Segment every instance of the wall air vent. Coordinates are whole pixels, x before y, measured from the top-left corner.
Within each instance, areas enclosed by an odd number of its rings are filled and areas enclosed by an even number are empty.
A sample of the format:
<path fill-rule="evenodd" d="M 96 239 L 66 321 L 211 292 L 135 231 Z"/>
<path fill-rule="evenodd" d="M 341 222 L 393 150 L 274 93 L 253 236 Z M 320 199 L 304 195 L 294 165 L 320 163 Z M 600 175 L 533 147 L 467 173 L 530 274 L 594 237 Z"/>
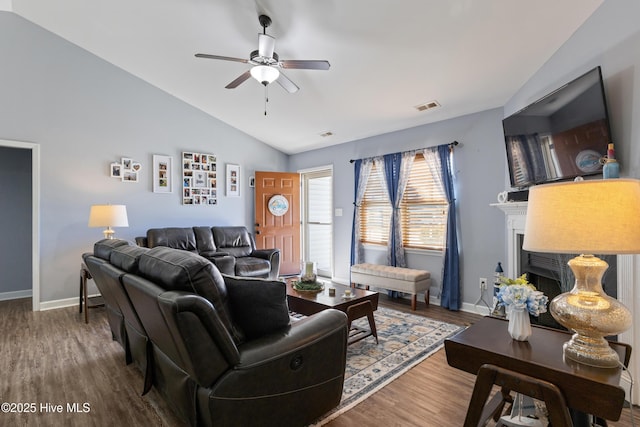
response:
<path fill-rule="evenodd" d="M 424 111 L 433 109 L 442 106 L 436 101 L 431 101 L 416 106 L 413 108 L 415 108 L 419 111 Z"/>

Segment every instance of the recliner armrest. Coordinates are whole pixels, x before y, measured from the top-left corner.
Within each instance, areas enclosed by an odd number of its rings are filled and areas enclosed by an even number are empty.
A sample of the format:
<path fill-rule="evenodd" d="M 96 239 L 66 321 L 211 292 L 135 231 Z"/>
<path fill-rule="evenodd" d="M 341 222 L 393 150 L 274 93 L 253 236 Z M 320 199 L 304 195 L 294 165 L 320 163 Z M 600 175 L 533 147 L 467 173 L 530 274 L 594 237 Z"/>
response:
<path fill-rule="evenodd" d="M 264 336 L 241 345 L 238 349 L 240 353 L 240 361 L 236 369 L 248 369 L 263 364 L 268 363 L 274 359 L 293 353 L 324 339 L 328 336 L 335 334 L 344 334 L 344 350 L 346 353 L 346 344 L 348 335 L 346 314 L 338 310 L 328 309 L 293 323 L 285 330 Z M 334 348 L 327 351 L 339 353 L 342 349 Z"/>
<path fill-rule="evenodd" d="M 250 256 L 265 259 L 271 261 L 271 259 L 275 253 L 279 253 L 280 251 L 279 249 L 275 248 L 273 249 L 257 249 L 251 252 Z"/>
<path fill-rule="evenodd" d="M 208 259 L 213 258 L 221 257 L 230 255 L 226 252 L 216 251 L 203 251 L 198 254 Z"/>
<path fill-rule="evenodd" d="M 274 248 L 272 249 L 256 249 L 251 252 L 250 256 L 267 260 L 269 261 L 271 266 L 269 276 L 270 279 L 277 279 L 279 275 L 280 263 L 280 249 Z"/>

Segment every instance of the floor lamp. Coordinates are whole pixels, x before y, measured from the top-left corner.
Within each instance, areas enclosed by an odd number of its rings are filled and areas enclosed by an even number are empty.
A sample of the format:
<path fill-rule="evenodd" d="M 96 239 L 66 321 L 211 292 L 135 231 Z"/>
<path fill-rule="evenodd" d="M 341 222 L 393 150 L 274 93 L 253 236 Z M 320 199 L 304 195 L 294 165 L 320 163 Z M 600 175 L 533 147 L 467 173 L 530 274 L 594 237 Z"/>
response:
<path fill-rule="evenodd" d="M 563 348 L 565 357 L 583 364 L 599 367 L 617 367 L 620 363 L 617 353 L 611 349 L 604 337 L 621 333 L 631 326 L 632 316 L 629 310 L 621 303 L 605 294 L 600 281 L 609 264 L 592 254 L 640 254 L 640 181 L 631 179 L 610 179 L 560 183 L 530 187 L 523 247 L 527 251 L 547 253 L 582 254 L 567 262 L 575 277 L 575 284 L 571 291 L 559 295 L 550 302 L 549 310 L 554 318 L 562 325 L 575 333 Z"/>

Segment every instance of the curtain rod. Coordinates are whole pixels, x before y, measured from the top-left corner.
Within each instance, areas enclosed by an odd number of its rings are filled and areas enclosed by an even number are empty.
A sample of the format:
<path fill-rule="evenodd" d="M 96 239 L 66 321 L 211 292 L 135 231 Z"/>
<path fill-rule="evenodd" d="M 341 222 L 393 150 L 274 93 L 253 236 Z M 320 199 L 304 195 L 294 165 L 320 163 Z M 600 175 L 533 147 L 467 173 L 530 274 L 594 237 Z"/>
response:
<path fill-rule="evenodd" d="M 460 144 L 459 143 L 457 140 L 454 140 L 454 141 L 448 144 L 450 148 L 452 148 Z M 350 158 L 349 163 L 352 163 L 356 161 L 356 159 L 351 159 Z"/>

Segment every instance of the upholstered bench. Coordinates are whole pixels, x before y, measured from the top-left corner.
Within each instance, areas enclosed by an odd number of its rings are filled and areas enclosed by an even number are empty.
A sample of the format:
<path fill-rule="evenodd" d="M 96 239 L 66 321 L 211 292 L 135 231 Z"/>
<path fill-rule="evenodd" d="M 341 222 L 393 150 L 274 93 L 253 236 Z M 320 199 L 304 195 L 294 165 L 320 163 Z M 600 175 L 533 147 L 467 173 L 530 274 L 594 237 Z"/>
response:
<path fill-rule="evenodd" d="M 365 285 L 367 289 L 371 286 L 378 288 L 412 294 L 411 309 L 416 311 L 417 299 L 417 293 L 424 292 L 425 305 L 429 306 L 429 288 L 431 284 L 430 271 L 390 266 L 364 263 L 351 266 L 351 279 L 352 287 L 358 284 Z"/>

